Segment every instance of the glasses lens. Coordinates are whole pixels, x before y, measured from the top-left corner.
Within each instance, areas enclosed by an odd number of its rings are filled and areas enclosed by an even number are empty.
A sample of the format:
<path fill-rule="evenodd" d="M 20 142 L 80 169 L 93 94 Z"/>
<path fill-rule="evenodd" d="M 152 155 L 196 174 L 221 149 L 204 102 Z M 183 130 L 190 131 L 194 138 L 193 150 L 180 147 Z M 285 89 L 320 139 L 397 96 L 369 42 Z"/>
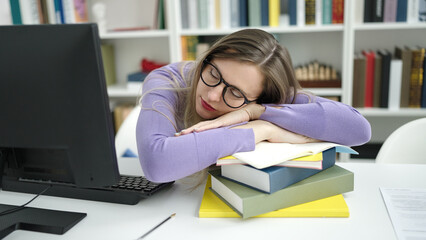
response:
<path fill-rule="evenodd" d="M 205 64 L 204 70 L 203 70 L 201 75 L 203 82 L 207 85 L 212 87 L 217 85 L 219 84 L 221 80 L 220 81 L 221 76 L 219 72 L 214 66 L 209 63 Z"/>
<path fill-rule="evenodd" d="M 245 101 L 245 99 L 243 93 L 238 89 L 234 87 L 231 86 L 224 89 L 224 91 L 223 96 L 224 100 L 228 106 L 235 108 L 237 108 L 243 105 Z"/>

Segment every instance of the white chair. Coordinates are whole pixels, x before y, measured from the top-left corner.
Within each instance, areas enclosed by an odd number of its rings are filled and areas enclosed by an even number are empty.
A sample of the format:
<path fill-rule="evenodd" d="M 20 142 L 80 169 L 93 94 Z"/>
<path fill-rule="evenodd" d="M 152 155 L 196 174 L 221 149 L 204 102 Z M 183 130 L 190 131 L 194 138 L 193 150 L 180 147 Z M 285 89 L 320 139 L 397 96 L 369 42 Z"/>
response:
<path fill-rule="evenodd" d="M 421 163 L 426 164 L 426 118 L 421 118 L 407 123 L 397 129 L 387 138 L 379 151 L 376 159 L 376 163 L 412 163 L 419 164 Z"/>
<path fill-rule="evenodd" d="M 140 106 L 136 106 L 129 114 L 123 122 L 118 131 L 115 137 L 116 153 L 118 158 L 122 157 L 126 152 L 126 151 L 130 151 L 134 154 L 138 155 L 136 140 L 136 126 L 139 115 L 141 109 Z"/>

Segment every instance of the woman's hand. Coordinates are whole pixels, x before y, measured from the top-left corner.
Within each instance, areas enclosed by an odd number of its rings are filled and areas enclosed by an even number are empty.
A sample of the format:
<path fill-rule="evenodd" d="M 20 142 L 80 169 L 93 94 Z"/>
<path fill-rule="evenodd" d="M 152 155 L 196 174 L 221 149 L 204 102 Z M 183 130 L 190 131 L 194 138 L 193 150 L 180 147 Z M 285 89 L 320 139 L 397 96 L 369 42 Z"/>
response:
<path fill-rule="evenodd" d="M 236 124 L 253 120 L 258 119 L 265 110 L 263 106 L 258 104 L 252 103 L 242 108 L 225 114 L 215 119 L 211 120 L 203 121 L 196 124 L 175 134 L 176 136 L 183 135 L 193 132 L 199 132 L 207 130 Z"/>
<path fill-rule="evenodd" d="M 280 143 L 305 143 L 320 142 L 320 140 L 309 138 L 309 137 L 292 132 L 277 126 L 269 122 L 261 120 L 254 120 L 256 121 L 251 121 L 246 124 L 237 126 L 232 128 L 238 129 L 252 128 L 254 132 L 255 138 L 255 143 L 258 143 L 262 141 L 266 141 Z"/>

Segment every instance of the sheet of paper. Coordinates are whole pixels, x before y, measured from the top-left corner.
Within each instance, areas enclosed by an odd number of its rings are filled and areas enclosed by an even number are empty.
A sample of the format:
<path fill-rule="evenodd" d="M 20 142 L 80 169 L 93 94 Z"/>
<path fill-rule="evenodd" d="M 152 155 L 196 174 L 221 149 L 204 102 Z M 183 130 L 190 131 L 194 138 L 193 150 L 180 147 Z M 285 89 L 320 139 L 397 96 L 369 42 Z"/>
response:
<path fill-rule="evenodd" d="M 392 223 L 397 236 L 399 240 L 426 239 L 426 189 L 411 189 L 389 188 L 380 188 L 381 193 L 383 198 Z"/>

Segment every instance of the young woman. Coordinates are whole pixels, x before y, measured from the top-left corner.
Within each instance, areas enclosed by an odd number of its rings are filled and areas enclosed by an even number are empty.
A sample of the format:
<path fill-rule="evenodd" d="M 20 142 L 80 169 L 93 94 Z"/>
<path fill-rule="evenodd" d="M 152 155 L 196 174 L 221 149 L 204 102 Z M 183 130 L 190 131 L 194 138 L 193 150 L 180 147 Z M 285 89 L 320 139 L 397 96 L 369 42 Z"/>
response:
<path fill-rule="evenodd" d="M 199 61 L 174 63 L 153 71 L 144 81 L 141 103 L 141 111 L 138 121 L 136 134 L 140 161 L 146 177 L 153 182 L 164 182 L 176 180 L 200 171 L 215 163 L 217 159 L 238 152 L 254 150 L 255 144 L 261 141 L 299 143 L 326 141 L 351 146 L 365 144 L 371 138 L 371 129 L 367 120 L 353 108 L 342 103 L 315 96 L 302 90 L 294 76 L 292 62 L 288 51 L 278 43 L 271 34 L 258 29 L 246 29 L 231 34 L 221 39 L 210 48 Z"/>

